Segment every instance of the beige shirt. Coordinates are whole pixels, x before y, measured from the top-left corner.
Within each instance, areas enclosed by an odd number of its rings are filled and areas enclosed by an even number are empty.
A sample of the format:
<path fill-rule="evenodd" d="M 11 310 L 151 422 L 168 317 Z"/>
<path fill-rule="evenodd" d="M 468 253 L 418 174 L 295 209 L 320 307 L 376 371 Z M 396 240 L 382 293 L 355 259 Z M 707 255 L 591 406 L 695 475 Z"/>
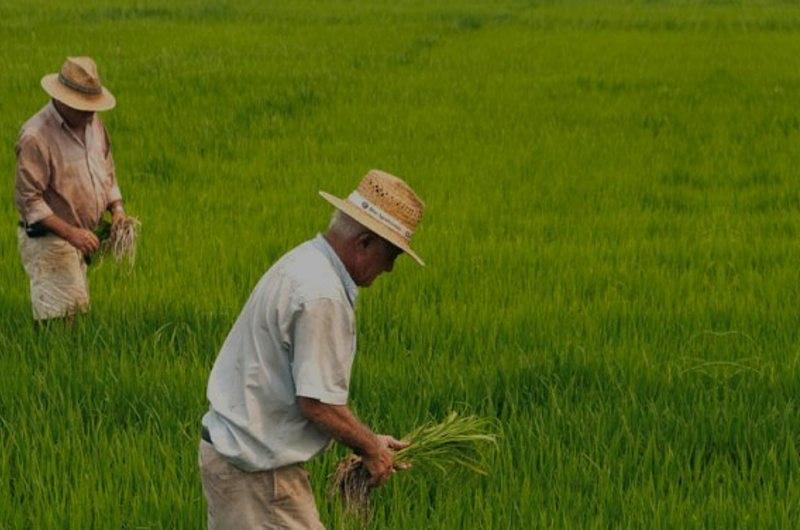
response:
<path fill-rule="evenodd" d="M 15 193 L 15 202 L 22 221 L 32 224 L 54 214 L 73 226 L 91 230 L 96 227 L 103 213 L 114 203 L 122 199 L 116 180 L 115 171 L 108 134 L 100 118 L 96 114 L 86 127 L 84 138 L 80 138 L 71 130 L 51 102 L 23 125 L 16 148 L 17 162 Z"/>
<path fill-rule="evenodd" d="M 303 416 L 296 401 L 298 396 L 315 398 L 325 403 L 341 405 L 347 404 L 351 371 L 356 347 L 354 304 L 357 288 L 338 256 L 321 235 L 284 255 L 259 281 L 224 343 L 210 374 L 207 393 L 211 408 L 202 421 L 209 431 L 215 449 L 236 466 L 247 471 L 267 470 L 306 461 L 325 448 L 332 437 Z"/>

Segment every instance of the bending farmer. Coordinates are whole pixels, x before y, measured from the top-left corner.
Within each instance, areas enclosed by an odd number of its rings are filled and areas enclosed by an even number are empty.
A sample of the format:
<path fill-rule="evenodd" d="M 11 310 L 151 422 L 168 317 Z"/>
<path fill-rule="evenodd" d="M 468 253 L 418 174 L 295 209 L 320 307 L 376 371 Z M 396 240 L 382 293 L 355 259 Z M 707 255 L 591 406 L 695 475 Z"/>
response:
<path fill-rule="evenodd" d="M 34 320 L 42 320 L 61 317 L 72 318 L 77 312 L 87 312 L 89 305 L 86 264 L 89 255 L 98 249 L 99 241 L 93 232 L 106 209 L 112 211 L 114 223 L 124 218 L 121 194 L 116 182 L 115 171 L 108 134 L 96 112 L 112 109 L 116 100 L 101 84 L 94 61 L 87 57 L 69 57 L 58 74 L 45 75 L 40 84 L 53 100 L 23 125 L 16 148 L 17 162 L 15 189 L 15 203 L 21 218 L 18 230 L 18 243 L 23 265 L 29 277 Z"/>
<path fill-rule="evenodd" d="M 333 437 L 361 455 L 376 484 L 383 483 L 394 471 L 394 450 L 405 446 L 390 436 L 376 434 L 358 420 L 347 406 L 349 381 L 356 348 L 355 303 L 358 287 L 368 287 L 381 273 L 391 271 L 396 257 L 404 251 L 423 264 L 408 245 L 423 213 L 423 203 L 405 182 L 382 171 L 370 171 L 346 201 L 321 191 L 321 195 L 337 208 L 327 232 L 293 249 L 270 268 L 256 286 L 223 345 L 210 374 L 207 393 L 211 408 L 203 418 L 199 456 L 203 487 L 208 504 L 209 529 L 322 528 L 308 476 L 302 464 L 326 448 Z"/>

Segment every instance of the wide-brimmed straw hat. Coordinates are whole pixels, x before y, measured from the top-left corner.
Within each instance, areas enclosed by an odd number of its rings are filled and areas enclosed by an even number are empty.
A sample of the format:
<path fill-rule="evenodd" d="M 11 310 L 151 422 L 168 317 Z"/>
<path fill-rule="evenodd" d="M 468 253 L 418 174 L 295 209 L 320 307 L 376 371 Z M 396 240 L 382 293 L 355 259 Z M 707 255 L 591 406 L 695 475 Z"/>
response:
<path fill-rule="evenodd" d="M 100 80 L 95 62 L 90 57 L 68 57 L 62 66 L 59 73 L 45 75 L 41 81 L 41 86 L 50 96 L 72 108 L 84 111 L 104 111 L 113 108 L 116 103 L 114 96 L 103 86 Z"/>
<path fill-rule="evenodd" d="M 355 191 L 350 194 L 347 199 L 341 199 L 323 191 L 319 192 L 321 196 L 335 207 L 381 237 L 398 247 L 408 254 L 418 263 L 424 266 L 424 262 L 410 247 L 411 239 L 423 215 L 424 203 L 402 179 L 376 169 L 368 172 L 363 178 Z"/>

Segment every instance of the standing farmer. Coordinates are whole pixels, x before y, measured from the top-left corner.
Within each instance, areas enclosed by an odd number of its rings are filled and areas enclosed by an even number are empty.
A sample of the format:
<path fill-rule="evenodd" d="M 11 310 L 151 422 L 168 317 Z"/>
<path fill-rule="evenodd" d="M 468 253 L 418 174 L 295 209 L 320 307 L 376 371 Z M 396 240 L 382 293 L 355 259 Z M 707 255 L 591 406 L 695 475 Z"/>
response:
<path fill-rule="evenodd" d="M 203 418 L 199 457 L 210 529 L 322 528 L 304 462 L 323 451 L 333 437 L 360 454 L 375 483 L 383 483 L 394 471 L 394 450 L 406 446 L 391 436 L 379 435 L 359 421 L 347 405 L 350 376 L 356 345 L 354 305 L 358 287 L 368 287 L 381 273 L 391 271 L 396 257 L 404 251 L 423 264 L 408 245 L 422 215 L 424 204 L 404 181 L 375 169 L 369 172 L 346 201 L 320 191 L 321 195 L 337 208 L 327 232 L 295 248 L 273 265 L 259 281 L 225 341 L 210 374 L 207 394 L 211 408 Z"/>
<path fill-rule="evenodd" d="M 115 171 L 108 134 L 96 112 L 114 108 L 116 99 L 102 86 L 94 60 L 87 57 L 68 57 L 58 74 L 46 75 L 41 81 L 42 86 L 53 100 L 23 125 L 16 148 L 17 161 L 15 191 L 15 202 L 21 219 L 18 231 L 18 243 L 23 265 L 29 277 L 34 319 L 39 320 L 72 316 L 88 310 L 89 298 L 86 274 L 86 260 L 99 246 L 99 240 L 92 231 L 96 228 L 104 211 L 111 210 L 115 224 L 125 217 L 121 194 L 116 182 Z"/>

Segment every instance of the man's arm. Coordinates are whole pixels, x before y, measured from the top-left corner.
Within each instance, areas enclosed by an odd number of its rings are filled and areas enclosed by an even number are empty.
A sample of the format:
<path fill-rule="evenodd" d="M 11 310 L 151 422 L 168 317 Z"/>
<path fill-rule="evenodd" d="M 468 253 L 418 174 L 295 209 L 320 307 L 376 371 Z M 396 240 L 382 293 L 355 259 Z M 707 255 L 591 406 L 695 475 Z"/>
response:
<path fill-rule="evenodd" d="M 100 122 L 103 133 L 104 145 L 104 153 L 111 183 L 109 191 L 107 210 L 112 213 L 112 224 L 116 224 L 119 221 L 125 218 L 122 196 L 117 182 L 116 175 L 115 165 L 111 147 L 111 141 L 104 124 Z"/>
<path fill-rule="evenodd" d="M 85 254 L 93 253 L 99 246 L 99 240 L 92 232 L 74 227 L 57 216 L 47 204 L 43 198 L 43 194 L 50 181 L 49 165 L 45 154 L 37 139 L 31 136 L 22 136 L 16 146 L 17 166 L 15 185 L 15 199 L 21 216 L 27 225 L 39 224 L 51 232 L 66 240 L 76 248 Z"/>
<path fill-rule="evenodd" d="M 387 480 L 394 471 L 394 451 L 407 446 L 407 445 L 387 435 L 377 435 L 368 427 L 359 421 L 347 405 L 335 405 L 324 403 L 316 399 L 302 396 L 298 396 L 298 405 L 304 417 L 326 431 L 338 441 L 352 448 L 356 453 L 361 455 L 365 466 L 370 473 L 376 486 Z"/>
<path fill-rule="evenodd" d="M 44 199 L 44 193 L 50 183 L 50 168 L 46 151 L 40 144 L 36 137 L 23 134 L 20 138 L 15 148 L 17 160 L 15 183 L 15 201 L 21 220 L 28 225 L 32 225 L 54 214 L 52 210 Z"/>
<path fill-rule="evenodd" d="M 347 405 L 350 371 L 353 358 L 353 332 L 346 302 L 324 298 L 320 298 L 302 303 L 301 310 L 295 314 L 293 326 L 293 352 L 292 375 L 295 385 L 298 406 L 302 415 L 338 440 L 361 454 L 365 466 L 372 476 L 374 483 L 379 484 L 386 480 L 394 470 L 394 456 L 392 450 L 404 447 L 402 443 L 388 436 L 377 435 L 365 425 L 359 421 Z"/>
<path fill-rule="evenodd" d="M 66 240 L 74 247 L 86 255 L 88 255 L 98 250 L 99 246 L 99 240 L 95 234 L 88 230 L 75 227 L 66 222 L 56 215 L 52 214 L 38 222 L 44 227 L 51 232 Z"/>
<path fill-rule="evenodd" d="M 125 214 L 123 205 L 123 201 L 120 199 L 110 204 L 108 208 L 112 215 L 112 224 L 115 224 L 121 220 L 125 218 Z"/>
<path fill-rule="evenodd" d="M 298 396 L 298 405 L 304 417 L 323 428 L 338 441 L 352 448 L 356 453 L 364 455 L 377 452 L 380 444 L 376 434 L 365 425 L 359 421 L 347 405 L 333 405 L 325 403 L 313 398 Z"/>

